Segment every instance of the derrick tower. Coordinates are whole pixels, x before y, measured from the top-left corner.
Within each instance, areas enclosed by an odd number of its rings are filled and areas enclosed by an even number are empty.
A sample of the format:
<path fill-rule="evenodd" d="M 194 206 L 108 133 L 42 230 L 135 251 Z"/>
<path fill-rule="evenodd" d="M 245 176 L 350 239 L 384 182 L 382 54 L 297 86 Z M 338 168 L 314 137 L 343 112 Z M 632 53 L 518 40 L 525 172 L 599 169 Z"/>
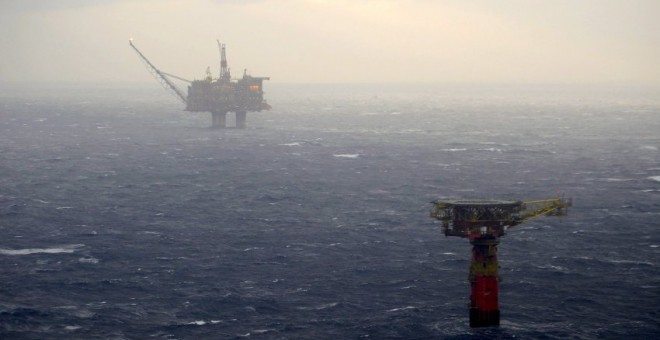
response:
<path fill-rule="evenodd" d="M 498 274 L 499 267 L 497 253 L 497 247 L 500 238 L 508 229 L 540 216 L 562 216 L 566 214 L 567 208 L 572 205 L 571 200 L 555 199 L 527 201 L 473 200 L 437 200 L 432 202 L 433 206 L 430 216 L 441 221 L 445 236 L 455 236 L 469 239 L 472 246 L 472 255 L 468 278 L 471 285 L 471 291 L 469 309 L 470 327 L 477 327 L 498 326 L 500 322 L 500 315 L 498 295 L 500 278 Z"/>
<path fill-rule="evenodd" d="M 253 77 L 245 70 L 241 79 L 232 79 L 227 61 L 225 45 L 217 41 L 221 56 L 219 77 L 215 79 L 211 76 L 210 68 L 206 68 L 206 75 L 203 79 L 191 81 L 162 71 L 155 67 L 137 48 L 131 38 L 128 43 L 138 55 L 149 71 L 163 86 L 167 90 L 171 92 L 186 105 L 185 110 L 193 112 L 210 112 L 212 116 L 212 127 L 219 128 L 226 128 L 226 116 L 228 112 L 236 112 L 236 128 L 246 128 L 247 111 L 258 112 L 272 108 L 263 98 L 263 81 L 271 79 L 267 77 Z M 189 83 L 187 95 L 173 83 L 171 78 Z"/>

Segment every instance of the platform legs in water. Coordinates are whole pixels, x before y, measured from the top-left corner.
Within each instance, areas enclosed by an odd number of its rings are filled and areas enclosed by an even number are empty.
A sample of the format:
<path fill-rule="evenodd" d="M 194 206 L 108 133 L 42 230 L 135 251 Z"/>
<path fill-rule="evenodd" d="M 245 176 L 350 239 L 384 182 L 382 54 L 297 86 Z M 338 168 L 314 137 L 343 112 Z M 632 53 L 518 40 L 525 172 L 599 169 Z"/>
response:
<path fill-rule="evenodd" d="M 212 128 L 226 128 L 226 120 L 227 112 L 212 112 Z M 238 111 L 240 112 L 236 112 L 236 128 L 245 129 L 246 127 L 247 112 L 243 111 Z"/>
<path fill-rule="evenodd" d="M 500 241 L 496 238 L 479 238 L 471 240 L 473 246 L 472 255 L 468 279 L 471 285 L 470 312 L 470 327 L 477 327 L 499 326 L 500 322 L 500 314 L 498 300 L 498 288 L 499 282 L 498 269 L 497 246 Z"/>
<path fill-rule="evenodd" d="M 247 112 L 243 111 L 239 112 L 236 112 L 236 128 L 243 129 L 247 128 L 246 127 L 246 124 Z"/>
<path fill-rule="evenodd" d="M 227 112 L 212 112 L 212 127 L 215 128 L 225 128 L 226 126 L 226 118 Z"/>

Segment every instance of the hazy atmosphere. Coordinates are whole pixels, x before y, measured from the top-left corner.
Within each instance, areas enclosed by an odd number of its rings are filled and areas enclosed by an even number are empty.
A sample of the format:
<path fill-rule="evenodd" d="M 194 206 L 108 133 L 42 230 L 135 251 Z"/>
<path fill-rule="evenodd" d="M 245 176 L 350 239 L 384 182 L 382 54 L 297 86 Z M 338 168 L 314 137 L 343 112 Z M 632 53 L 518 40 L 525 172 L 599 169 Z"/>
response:
<path fill-rule="evenodd" d="M 468 1 L 390 0 L 96 0 L 0 0 L 0 253 L 0 339 L 428 339 L 654 339 L 660 334 L 660 279 L 660 0 L 553 0 Z M 231 77 L 221 56 L 216 39 L 225 43 Z"/>
<path fill-rule="evenodd" d="M 147 82 L 151 79 L 128 46 L 129 37 L 160 69 L 185 78 L 202 78 L 208 65 L 214 74 L 218 71 L 216 38 L 228 44 L 228 60 L 236 76 L 246 68 L 255 75 L 268 75 L 277 83 L 405 82 L 518 83 L 587 83 L 660 85 L 660 19 L 660 2 L 652 0 L 519 1 L 441 1 L 257 0 L 248 1 L 228 0 L 62 0 L 58 1 L 7 0 L 0 2 L 0 82 Z"/>

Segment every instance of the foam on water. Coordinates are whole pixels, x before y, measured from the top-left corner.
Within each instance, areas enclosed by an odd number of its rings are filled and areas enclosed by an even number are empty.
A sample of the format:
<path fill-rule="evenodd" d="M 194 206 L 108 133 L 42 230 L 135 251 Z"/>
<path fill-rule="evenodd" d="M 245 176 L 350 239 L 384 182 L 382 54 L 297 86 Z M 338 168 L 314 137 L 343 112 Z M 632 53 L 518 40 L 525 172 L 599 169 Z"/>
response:
<path fill-rule="evenodd" d="M 67 253 L 73 253 L 78 250 L 82 247 L 84 247 L 84 244 L 74 244 L 60 247 L 52 248 L 37 248 L 15 249 L 6 249 L 0 248 L 0 254 L 13 256 L 18 255 L 26 255 L 42 253 L 50 254 Z"/>
<path fill-rule="evenodd" d="M 95 264 L 99 263 L 99 260 L 97 258 L 91 257 L 82 257 L 81 259 L 80 257 L 78 261 L 81 263 L 91 264 Z"/>
<path fill-rule="evenodd" d="M 415 309 L 418 307 L 411 306 L 407 306 L 405 307 L 395 308 L 387 310 L 385 311 L 389 313 L 401 311 L 411 309 Z"/>
<path fill-rule="evenodd" d="M 355 159 L 359 157 L 361 155 L 357 154 L 333 154 L 334 157 L 340 158 L 344 158 Z"/>
<path fill-rule="evenodd" d="M 297 307 L 297 309 L 302 310 L 323 310 L 335 307 L 340 304 L 338 303 L 340 302 L 331 302 L 333 303 L 328 303 L 310 307 Z"/>
<path fill-rule="evenodd" d="M 202 326 L 209 324 L 218 324 L 222 322 L 221 320 L 212 320 L 208 321 L 202 320 L 198 320 L 194 321 L 187 323 L 187 325 Z"/>

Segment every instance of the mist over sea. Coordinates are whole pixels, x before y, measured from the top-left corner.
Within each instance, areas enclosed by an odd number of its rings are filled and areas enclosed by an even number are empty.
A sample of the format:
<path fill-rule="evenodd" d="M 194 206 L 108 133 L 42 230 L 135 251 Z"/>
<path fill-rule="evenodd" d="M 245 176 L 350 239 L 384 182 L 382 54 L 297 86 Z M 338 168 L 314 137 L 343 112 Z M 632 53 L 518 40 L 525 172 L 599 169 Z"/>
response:
<path fill-rule="evenodd" d="M 655 338 L 660 332 L 660 95 L 640 90 L 550 86 L 330 85 L 265 84 L 265 96 L 274 110 L 247 114 L 248 129 L 210 129 L 210 114 L 184 112 L 182 104 L 158 87 L 44 86 L 38 89 L 5 85 L 0 88 L 0 339 L 451 339 L 496 338 L 592 339 Z M 499 245 L 501 328 L 469 329 L 468 320 L 470 243 L 464 239 L 443 237 L 441 226 L 429 217 L 430 201 L 441 198 L 522 200 L 551 198 L 560 195 L 574 198 L 568 216 L 539 218 L 510 230 Z"/>

